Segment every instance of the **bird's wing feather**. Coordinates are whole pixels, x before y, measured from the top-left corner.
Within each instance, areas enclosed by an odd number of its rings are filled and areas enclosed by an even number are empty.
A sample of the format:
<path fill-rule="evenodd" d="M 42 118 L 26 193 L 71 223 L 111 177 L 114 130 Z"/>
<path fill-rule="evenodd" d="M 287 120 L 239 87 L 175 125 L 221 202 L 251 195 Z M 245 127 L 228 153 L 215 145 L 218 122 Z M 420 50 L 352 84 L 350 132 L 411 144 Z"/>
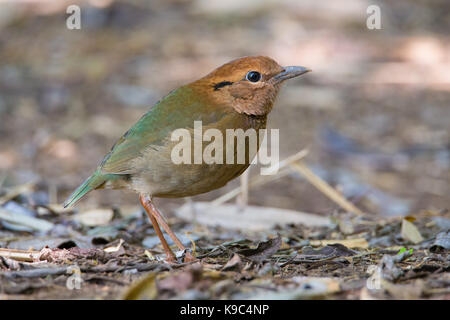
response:
<path fill-rule="evenodd" d="M 159 102 L 149 111 L 129 130 L 118 140 L 103 160 L 100 166 L 103 173 L 122 174 L 130 174 L 134 173 L 134 169 L 131 165 L 132 161 L 141 156 L 143 151 L 152 146 L 156 148 L 165 144 L 172 131 L 179 128 L 193 128 L 194 121 L 199 120 L 205 125 L 220 121 L 224 114 L 216 108 L 211 108 L 208 102 L 203 99 L 191 89 L 187 87 L 181 87 L 171 93 Z"/>

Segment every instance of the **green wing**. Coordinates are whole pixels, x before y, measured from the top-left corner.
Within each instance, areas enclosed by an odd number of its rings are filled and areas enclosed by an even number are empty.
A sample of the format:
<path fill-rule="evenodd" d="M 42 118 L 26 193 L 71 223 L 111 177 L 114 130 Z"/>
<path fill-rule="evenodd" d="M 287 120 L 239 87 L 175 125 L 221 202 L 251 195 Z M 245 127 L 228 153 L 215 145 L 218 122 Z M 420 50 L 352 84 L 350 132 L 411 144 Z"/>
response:
<path fill-rule="evenodd" d="M 211 108 L 211 103 L 202 98 L 192 89 L 188 87 L 182 87 L 172 92 L 159 102 L 149 111 L 129 130 L 122 136 L 112 148 L 110 152 L 102 161 L 100 168 L 103 173 L 118 174 L 131 174 L 135 172 L 130 165 L 131 161 L 142 155 L 143 151 L 152 146 L 162 146 L 170 135 L 173 130 L 180 128 L 193 128 L 194 121 L 201 120 L 204 125 L 219 121 L 225 114 L 225 111 L 220 108 Z"/>

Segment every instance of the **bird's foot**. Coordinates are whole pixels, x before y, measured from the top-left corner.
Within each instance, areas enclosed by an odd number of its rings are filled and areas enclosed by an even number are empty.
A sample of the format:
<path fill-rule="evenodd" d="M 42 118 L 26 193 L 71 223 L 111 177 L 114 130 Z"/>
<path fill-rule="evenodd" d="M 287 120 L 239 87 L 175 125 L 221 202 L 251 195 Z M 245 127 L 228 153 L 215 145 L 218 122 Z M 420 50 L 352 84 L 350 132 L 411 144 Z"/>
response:
<path fill-rule="evenodd" d="M 193 257 L 189 251 L 186 251 L 184 257 L 183 262 L 186 263 L 200 261 L 197 258 Z"/>
<path fill-rule="evenodd" d="M 174 265 L 178 264 L 178 262 L 175 256 L 168 255 L 166 259 L 164 259 L 164 262 L 170 265 Z"/>

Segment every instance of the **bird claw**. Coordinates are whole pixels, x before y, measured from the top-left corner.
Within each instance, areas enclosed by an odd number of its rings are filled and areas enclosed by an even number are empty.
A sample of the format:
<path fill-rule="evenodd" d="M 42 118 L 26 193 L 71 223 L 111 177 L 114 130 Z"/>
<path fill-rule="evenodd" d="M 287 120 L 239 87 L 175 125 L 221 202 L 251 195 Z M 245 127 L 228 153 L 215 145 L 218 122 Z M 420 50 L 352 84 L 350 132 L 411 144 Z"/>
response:
<path fill-rule="evenodd" d="M 163 261 L 166 263 L 170 265 L 174 265 L 178 264 L 178 262 L 175 256 L 169 256 Z"/>
<path fill-rule="evenodd" d="M 194 262 L 198 261 L 198 259 L 192 256 L 190 252 L 188 251 L 186 251 L 184 257 L 183 262 L 186 263 L 190 262 Z"/>

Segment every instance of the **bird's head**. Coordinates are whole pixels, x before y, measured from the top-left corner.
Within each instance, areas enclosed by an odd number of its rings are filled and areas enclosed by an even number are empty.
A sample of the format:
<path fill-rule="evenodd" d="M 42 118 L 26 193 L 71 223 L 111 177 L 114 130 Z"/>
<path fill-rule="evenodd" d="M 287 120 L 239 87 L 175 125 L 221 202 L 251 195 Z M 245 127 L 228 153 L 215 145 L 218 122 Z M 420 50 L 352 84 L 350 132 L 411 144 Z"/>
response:
<path fill-rule="evenodd" d="M 271 111 L 273 103 L 277 95 L 281 85 L 285 80 L 299 76 L 310 71 L 309 69 L 299 66 L 282 67 L 277 62 L 270 58 L 262 56 L 254 56 L 240 58 L 227 63 L 219 67 L 206 76 L 191 84 L 218 103 L 232 107 L 236 112 L 252 115 L 266 115 Z"/>

